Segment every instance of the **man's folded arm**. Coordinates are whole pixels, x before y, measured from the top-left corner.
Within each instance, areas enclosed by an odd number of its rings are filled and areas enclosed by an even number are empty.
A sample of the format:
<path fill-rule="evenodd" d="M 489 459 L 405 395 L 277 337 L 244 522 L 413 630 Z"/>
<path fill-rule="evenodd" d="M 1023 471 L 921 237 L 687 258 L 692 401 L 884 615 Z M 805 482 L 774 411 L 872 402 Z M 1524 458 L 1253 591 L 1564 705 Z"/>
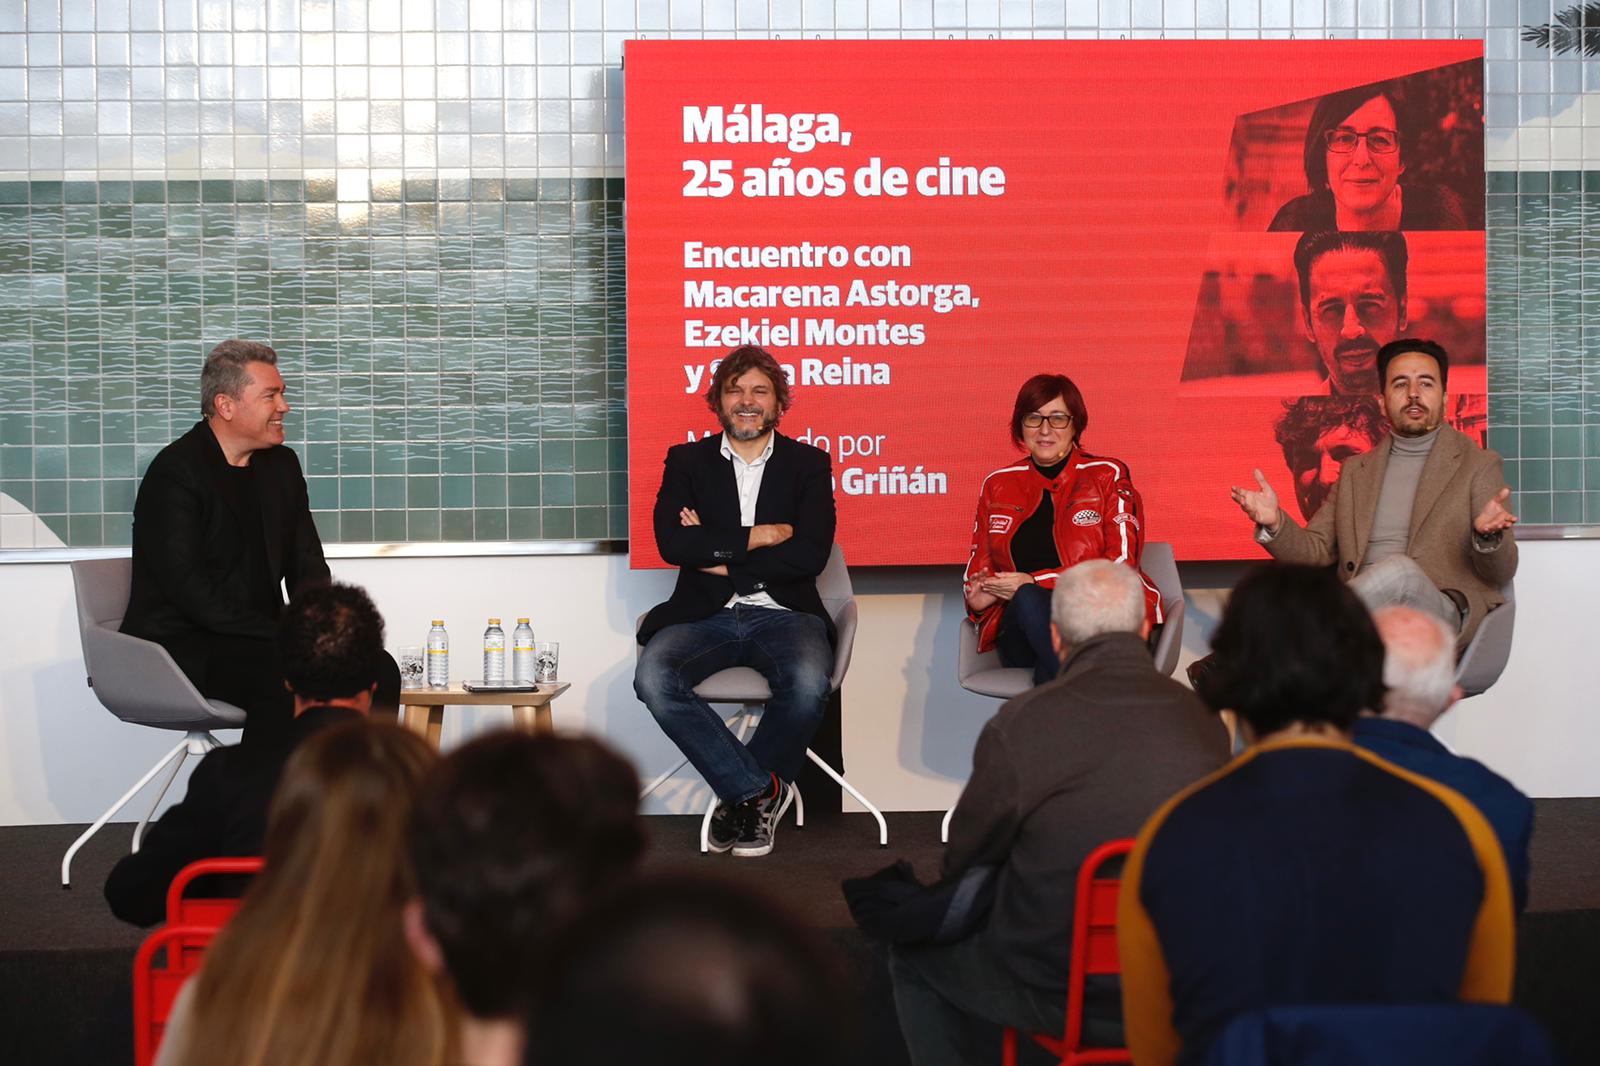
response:
<path fill-rule="evenodd" d="M 746 528 L 683 524 L 679 513 L 685 507 L 697 507 L 691 481 L 683 464 L 669 451 L 664 466 L 664 473 L 653 511 L 653 523 L 658 551 L 668 564 L 685 568 L 703 568 L 740 562 L 746 557 L 749 532 Z"/>
<path fill-rule="evenodd" d="M 828 563 L 836 533 L 836 511 L 832 488 L 831 465 L 825 458 L 815 469 L 804 473 L 798 487 L 798 501 L 792 536 L 778 544 L 749 551 L 743 559 L 730 562 L 729 571 L 738 592 L 745 594 L 754 590 L 755 583 L 812 578 L 821 573 Z"/>
<path fill-rule="evenodd" d="M 154 557 L 152 569 L 168 595 L 196 627 L 214 633 L 272 639 L 277 631 L 274 619 L 241 604 L 212 580 L 202 562 L 206 553 L 201 532 L 203 523 L 197 490 L 166 476 L 151 480 L 147 477 L 136 505 L 135 526 L 142 522 L 159 532 L 140 538 L 140 551 Z"/>

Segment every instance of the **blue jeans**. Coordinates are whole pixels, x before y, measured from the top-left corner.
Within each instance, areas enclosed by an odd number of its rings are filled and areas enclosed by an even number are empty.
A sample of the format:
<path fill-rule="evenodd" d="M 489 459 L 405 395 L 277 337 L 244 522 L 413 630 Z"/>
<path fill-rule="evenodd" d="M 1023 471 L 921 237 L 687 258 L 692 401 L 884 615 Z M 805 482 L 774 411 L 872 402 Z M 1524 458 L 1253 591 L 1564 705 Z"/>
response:
<path fill-rule="evenodd" d="M 646 643 L 637 666 L 633 689 L 667 735 L 688 758 L 723 802 L 733 804 L 762 795 L 770 786 L 770 773 L 791 782 L 803 764 L 805 750 L 821 721 L 829 694 L 834 657 L 823 620 L 807 613 L 779 609 L 739 606 L 721 609 L 706 619 L 664 627 Z M 748 743 L 742 745 L 711 706 L 692 689 L 717 671 L 740 666 L 751 668 L 766 678 L 772 694 Z"/>
<path fill-rule="evenodd" d="M 1004 667 L 1033 667 L 1032 683 L 1036 686 L 1054 679 L 1059 674 L 1060 664 L 1050 635 L 1052 592 L 1035 584 L 1026 584 L 1019 587 L 1005 607 L 997 637 L 996 649 Z"/>

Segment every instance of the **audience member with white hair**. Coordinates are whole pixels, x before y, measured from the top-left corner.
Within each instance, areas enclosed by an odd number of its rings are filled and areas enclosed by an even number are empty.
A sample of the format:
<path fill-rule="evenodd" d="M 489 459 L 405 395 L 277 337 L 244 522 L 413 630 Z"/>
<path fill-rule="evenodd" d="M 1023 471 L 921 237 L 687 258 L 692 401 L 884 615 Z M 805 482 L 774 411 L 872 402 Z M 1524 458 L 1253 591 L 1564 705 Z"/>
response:
<path fill-rule="evenodd" d="M 1387 690 L 1381 715 L 1365 714 L 1357 720 L 1353 732 L 1354 742 L 1396 765 L 1451 787 L 1473 803 L 1490 823 L 1503 848 L 1518 911 L 1526 906 L 1529 874 L 1529 847 L 1535 813 L 1531 800 L 1505 779 L 1476 760 L 1454 754 L 1430 732 L 1434 723 L 1462 697 L 1461 689 L 1455 684 L 1455 633 L 1434 615 L 1409 607 L 1380 607 L 1373 617 L 1385 650 L 1383 680 Z"/>
<path fill-rule="evenodd" d="M 984 728 L 976 745 L 972 776 L 954 812 L 943 866 L 946 881 L 982 866 L 997 868 L 993 907 L 976 929 L 952 943 L 894 946 L 890 967 L 900 1021 L 914 1064 L 985 1062 L 997 1055 L 1000 1025 L 1035 1032 L 1063 1032 L 1075 880 L 1084 858 L 1104 841 L 1129 836 L 1170 795 L 1225 764 L 1229 750 L 1225 729 L 1190 690 L 1156 671 L 1145 640 L 1149 632 L 1143 586 L 1136 571 L 1108 560 L 1090 560 L 1067 569 L 1057 581 L 1052 598 L 1052 637 L 1063 666 L 1057 678 L 1008 701 Z M 1114 991 L 1087 1032 L 1117 1039 L 1120 1011 Z"/>

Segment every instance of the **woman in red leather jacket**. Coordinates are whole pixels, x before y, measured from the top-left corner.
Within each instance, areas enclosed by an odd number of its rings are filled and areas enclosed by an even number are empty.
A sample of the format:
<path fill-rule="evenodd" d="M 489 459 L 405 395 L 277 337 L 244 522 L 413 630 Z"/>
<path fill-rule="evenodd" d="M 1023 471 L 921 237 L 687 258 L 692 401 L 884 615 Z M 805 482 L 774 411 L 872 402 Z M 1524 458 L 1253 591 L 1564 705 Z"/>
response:
<path fill-rule="evenodd" d="M 981 489 L 964 589 L 969 618 L 978 628 L 980 652 L 996 647 L 1004 666 L 1032 667 L 1034 685 L 1055 678 L 1060 666 L 1050 635 L 1050 603 L 1056 577 L 1066 568 L 1088 559 L 1105 558 L 1138 568 L 1144 537 L 1141 499 L 1121 461 L 1086 453 L 1078 445 L 1088 424 L 1088 412 L 1077 386 L 1063 374 L 1038 374 L 1023 383 L 1011 416 L 1011 436 L 1028 455 L 988 475 Z M 1147 616 L 1153 626 L 1162 622 L 1159 590 L 1144 574 Z"/>

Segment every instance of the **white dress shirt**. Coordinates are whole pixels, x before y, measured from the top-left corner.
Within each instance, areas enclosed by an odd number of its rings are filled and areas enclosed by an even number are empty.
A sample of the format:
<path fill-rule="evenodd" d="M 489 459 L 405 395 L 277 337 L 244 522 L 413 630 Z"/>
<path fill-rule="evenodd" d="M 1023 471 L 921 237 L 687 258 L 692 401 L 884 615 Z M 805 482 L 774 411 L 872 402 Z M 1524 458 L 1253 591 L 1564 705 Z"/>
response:
<path fill-rule="evenodd" d="M 722 455 L 732 462 L 739 497 L 741 526 L 748 528 L 755 525 L 754 515 L 766 464 L 773 453 L 776 436 L 770 435 L 765 449 L 755 460 L 747 462 L 731 447 L 728 435 L 724 431 L 720 450 Z M 769 593 L 763 591 L 745 595 L 734 594 L 724 607 L 739 605 L 784 610 L 788 609 L 774 600 Z"/>

